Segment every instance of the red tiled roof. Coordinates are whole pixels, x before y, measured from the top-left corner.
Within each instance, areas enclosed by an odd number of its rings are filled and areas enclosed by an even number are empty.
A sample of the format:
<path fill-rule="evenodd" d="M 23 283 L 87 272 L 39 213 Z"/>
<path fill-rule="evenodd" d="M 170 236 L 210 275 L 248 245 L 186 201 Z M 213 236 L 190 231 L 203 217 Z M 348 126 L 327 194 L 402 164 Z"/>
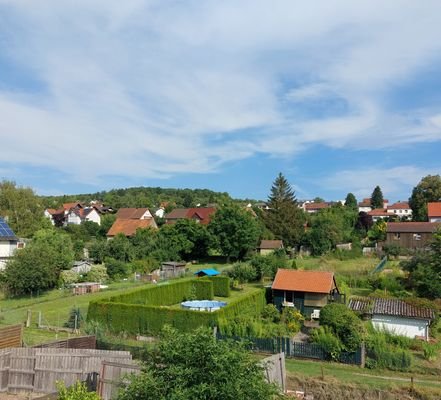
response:
<path fill-rule="evenodd" d="M 434 319 L 434 311 L 428 308 L 419 307 L 409 304 L 402 300 L 396 299 L 372 298 L 356 298 L 350 300 L 348 306 L 351 310 L 365 313 L 387 315 L 421 319 Z"/>
<path fill-rule="evenodd" d="M 395 214 L 389 213 L 383 209 L 375 209 L 370 211 L 366 213 L 371 216 L 391 216 Z"/>
<path fill-rule="evenodd" d="M 306 203 L 305 205 L 305 209 L 308 210 L 322 209 L 329 208 L 329 204 L 325 202 L 314 202 L 312 203 Z"/>
<path fill-rule="evenodd" d="M 147 208 L 121 208 L 117 211 L 116 215 L 116 219 L 141 219 L 144 214 L 150 210 Z"/>
<path fill-rule="evenodd" d="M 165 215 L 165 219 L 169 221 L 174 221 L 174 220 L 186 218 L 191 219 L 196 216 L 200 221 L 201 223 L 205 225 L 209 223 L 212 215 L 216 212 L 216 208 L 212 207 L 199 207 L 197 208 L 190 208 L 174 209 L 169 213 Z"/>
<path fill-rule="evenodd" d="M 107 233 L 107 237 L 113 237 L 120 233 L 124 234 L 126 236 L 133 236 L 136 232 L 137 229 L 152 228 L 157 228 L 156 224 L 153 218 L 148 219 L 116 219 L 114 223 Z"/>
<path fill-rule="evenodd" d="M 278 269 L 276 276 L 272 285 L 272 289 L 281 290 L 299 291 L 303 292 L 318 293 L 328 293 L 334 288 L 334 275 L 332 272 L 318 271 L 290 270 L 286 269 Z"/>
<path fill-rule="evenodd" d="M 68 211 L 73 208 L 77 207 L 82 208 L 82 205 L 78 202 L 72 202 L 70 203 L 64 203 L 63 205 L 63 209 L 67 211 Z"/>
<path fill-rule="evenodd" d="M 428 216 L 429 218 L 434 217 L 440 217 L 441 215 L 441 202 L 429 202 L 427 206 L 428 206 Z"/>
<path fill-rule="evenodd" d="M 283 241 L 281 240 L 262 240 L 259 247 L 261 249 L 278 249 L 283 248 Z"/>
<path fill-rule="evenodd" d="M 397 202 L 393 204 L 388 206 L 387 208 L 388 210 L 399 209 L 410 209 L 410 207 L 408 203 L 406 202 Z"/>
<path fill-rule="evenodd" d="M 63 208 L 61 209 L 51 209 L 49 208 L 45 210 L 51 215 L 55 215 L 59 214 L 64 213 L 64 209 Z"/>
<path fill-rule="evenodd" d="M 441 225 L 441 223 L 421 222 L 387 222 L 387 232 L 390 233 L 432 233 L 436 231 Z"/>

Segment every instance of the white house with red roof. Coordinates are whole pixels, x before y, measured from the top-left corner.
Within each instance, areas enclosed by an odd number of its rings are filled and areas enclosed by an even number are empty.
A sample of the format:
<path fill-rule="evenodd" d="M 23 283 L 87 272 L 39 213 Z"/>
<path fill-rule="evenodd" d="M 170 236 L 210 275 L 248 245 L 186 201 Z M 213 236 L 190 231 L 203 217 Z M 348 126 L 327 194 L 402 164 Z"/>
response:
<path fill-rule="evenodd" d="M 398 215 L 401 219 L 405 218 L 410 219 L 412 216 L 412 210 L 410 207 L 408 202 L 404 202 L 398 201 L 387 207 L 387 211 L 392 214 Z"/>
<path fill-rule="evenodd" d="M 441 202 L 429 202 L 427 208 L 428 206 L 428 216 L 429 222 L 441 222 Z"/>

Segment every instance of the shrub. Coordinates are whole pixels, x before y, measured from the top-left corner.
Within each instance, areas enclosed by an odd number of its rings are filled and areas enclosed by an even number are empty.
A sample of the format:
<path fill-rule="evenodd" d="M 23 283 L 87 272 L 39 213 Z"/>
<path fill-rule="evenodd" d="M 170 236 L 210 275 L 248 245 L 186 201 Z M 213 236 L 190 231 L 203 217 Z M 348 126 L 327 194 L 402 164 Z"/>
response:
<path fill-rule="evenodd" d="M 281 322 L 285 324 L 286 327 L 289 334 L 294 334 L 300 331 L 301 326 L 301 322 L 305 320 L 302 314 L 297 309 L 289 307 L 284 307 L 282 313 L 281 318 Z"/>
<path fill-rule="evenodd" d="M 66 388 L 63 382 L 57 382 L 58 395 L 57 400 L 100 400 L 100 398 L 96 392 L 89 392 L 85 384 L 79 381 L 76 382 L 76 383 L 68 388 Z"/>
<path fill-rule="evenodd" d="M 258 278 L 258 276 L 255 268 L 248 263 L 235 263 L 231 269 L 227 272 L 230 277 L 235 280 L 238 280 L 240 284 L 256 281 Z"/>
<path fill-rule="evenodd" d="M 87 280 L 90 282 L 97 282 L 101 283 L 106 281 L 109 278 L 106 267 L 102 265 L 93 265 L 91 269 L 86 275 Z"/>
<path fill-rule="evenodd" d="M 341 341 L 335 335 L 329 327 L 325 326 L 322 326 L 313 330 L 311 336 L 311 340 L 312 342 L 320 345 L 325 352 L 328 360 L 338 361 L 343 348 Z"/>
<path fill-rule="evenodd" d="M 68 286 L 74 283 L 78 283 L 80 279 L 80 275 L 76 272 L 71 270 L 64 270 L 66 271 L 61 271 L 59 279 L 60 285 L 61 286 Z"/>
<path fill-rule="evenodd" d="M 428 344 L 430 343 L 423 343 L 422 346 L 423 351 L 423 355 L 426 360 L 431 361 L 435 360 L 437 358 L 440 347 L 436 345 Z"/>
<path fill-rule="evenodd" d="M 113 280 L 115 280 L 127 277 L 130 273 L 131 271 L 129 265 L 125 262 L 112 258 L 106 258 L 105 263 L 106 268 L 108 276 Z"/>
<path fill-rule="evenodd" d="M 214 294 L 215 296 L 224 297 L 229 297 L 230 295 L 230 278 L 226 276 L 215 276 L 211 277 L 208 277 L 203 279 L 207 279 L 213 283 L 213 288 Z"/>
<path fill-rule="evenodd" d="M 279 322 L 281 317 L 279 312 L 277 308 L 274 304 L 267 304 L 264 308 L 262 312 L 262 318 L 267 321 L 276 323 Z"/>
<path fill-rule="evenodd" d="M 355 351 L 360 346 L 364 336 L 365 335 L 364 328 L 361 321 L 356 314 L 347 308 L 346 305 L 334 303 L 333 304 L 329 304 L 322 308 L 320 315 L 320 325 L 324 325 L 329 326 L 336 335 L 341 341 L 347 351 Z"/>

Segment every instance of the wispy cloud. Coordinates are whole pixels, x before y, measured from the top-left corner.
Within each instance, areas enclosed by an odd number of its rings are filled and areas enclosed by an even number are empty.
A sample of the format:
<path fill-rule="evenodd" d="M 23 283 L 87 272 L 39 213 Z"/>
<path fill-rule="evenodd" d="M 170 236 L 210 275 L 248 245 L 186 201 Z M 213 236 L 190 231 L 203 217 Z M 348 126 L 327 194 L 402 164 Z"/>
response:
<path fill-rule="evenodd" d="M 351 192 L 355 194 L 360 199 L 366 197 L 370 197 L 375 186 L 379 185 L 383 190 L 384 195 L 391 196 L 396 199 L 397 194 L 405 192 L 410 187 L 416 186 L 423 176 L 435 174 L 441 168 L 426 169 L 408 165 L 406 166 L 399 166 L 392 168 L 368 168 L 347 170 L 341 171 L 326 178 L 322 182 L 324 187 L 331 190 L 339 190 L 344 182 L 345 187 L 351 188 Z M 400 200 L 407 200 L 407 198 L 403 198 Z"/>
<path fill-rule="evenodd" d="M 438 103 L 428 108 L 402 111 L 398 104 L 386 104 L 385 96 L 394 91 L 396 86 L 413 80 L 424 67 L 441 64 L 441 9 L 438 1 L 359 2 L 332 0 L 320 5 L 288 0 L 269 5 L 265 1 L 183 2 L 97 0 L 93 1 L 44 0 L 33 6 L 24 0 L 0 0 L 0 66 L 15 72 L 34 84 L 9 86 L 0 75 L 0 135 L 7 152 L 2 153 L 1 162 L 49 167 L 59 170 L 78 181 L 101 182 L 106 176 L 167 177 L 177 174 L 219 171 L 225 163 L 249 157 L 260 152 L 276 156 L 291 157 L 318 143 L 335 148 L 388 148 L 406 144 L 441 140 L 441 122 Z"/>

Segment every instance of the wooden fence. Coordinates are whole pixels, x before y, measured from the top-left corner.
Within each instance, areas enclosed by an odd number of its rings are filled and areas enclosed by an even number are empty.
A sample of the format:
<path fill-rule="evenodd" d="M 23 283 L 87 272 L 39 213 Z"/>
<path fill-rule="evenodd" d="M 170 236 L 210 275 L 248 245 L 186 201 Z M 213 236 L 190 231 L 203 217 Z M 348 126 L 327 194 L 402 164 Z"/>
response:
<path fill-rule="evenodd" d="M 106 400 L 113 399 L 122 385 L 122 380 L 125 375 L 132 374 L 139 374 L 141 370 L 141 367 L 133 362 L 127 363 L 115 362 L 107 361 L 103 361 L 100 373 L 97 391 L 101 399 Z"/>
<path fill-rule="evenodd" d="M 98 374 L 101 369 L 102 361 L 130 363 L 132 358 L 129 352 L 86 349 L 39 348 L 12 348 L 0 350 L 0 391 L 7 391 L 12 393 L 25 392 L 35 392 L 44 394 L 56 392 L 56 381 L 62 381 L 68 386 L 79 380 L 85 381 L 90 374 Z"/>
<path fill-rule="evenodd" d="M 22 332 L 23 326 L 20 324 L 17 325 L 7 326 L 3 328 L 0 328 L 0 349 L 15 347 L 22 347 Z"/>
<path fill-rule="evenodd" d="M 80 336 L 51 342 L 38 345 L 32 347 L 37 348 L 59 348 L 80 349 L 96 349 L 96 336 Z"/>

